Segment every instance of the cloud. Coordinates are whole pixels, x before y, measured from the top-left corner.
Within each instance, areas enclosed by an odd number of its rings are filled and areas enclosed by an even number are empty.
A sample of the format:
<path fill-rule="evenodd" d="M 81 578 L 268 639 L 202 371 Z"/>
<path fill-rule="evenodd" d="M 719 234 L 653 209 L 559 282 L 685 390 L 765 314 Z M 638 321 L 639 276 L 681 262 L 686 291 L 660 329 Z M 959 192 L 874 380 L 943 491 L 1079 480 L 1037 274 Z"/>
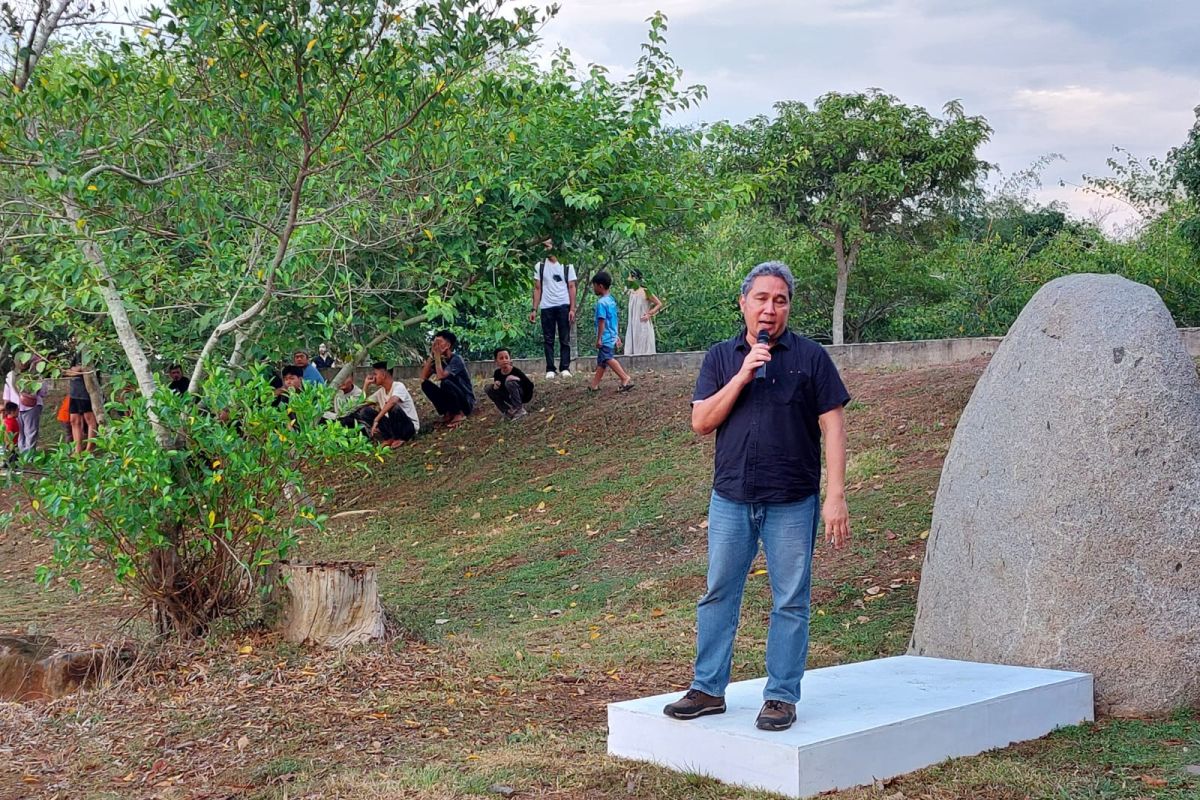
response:
<path fill-rule="evenodd" d="M 771 112 L 774 102 L 791 98 L 810 102 L 826 92 L 880 87 L 906 102 L 937 110 L 948 100 L 960 99 L 968 113 L 985 115 L 996 131 L 980 155 L 1011 173 L 1027 166 L 1046 153 L 1060 153 L 1066 158 L 1047 167 L 1045 184 L 1063 189 L 1038 194 L 1046 200 L 1059 199 L 1084 218 L 1103 207 L 1099 199 L 1057 184 L 1078 185 L 1084 174 L 1103 174 L 1114 144 L 1141 156 L 1160 155 L 1184 140 L 1200 96 L 1200 59 L 1195 56 L 1194 31 L 1200 27 L 1200 3 L 1190 0 L 1131 3 L 1121 0 L 853 0 L 610 0 L 564 0 L 561 16 L 547 25 L 546 38 L 564 43 L 584 59 L 611 66 L 635 63 L 645 31 L 644 20 L 658 7 L 669 16 L 668 49 L 685 71 L 685 80 L 707 85 L 709 100 L 677 118 L 682 122 L 740 120 Z"/>

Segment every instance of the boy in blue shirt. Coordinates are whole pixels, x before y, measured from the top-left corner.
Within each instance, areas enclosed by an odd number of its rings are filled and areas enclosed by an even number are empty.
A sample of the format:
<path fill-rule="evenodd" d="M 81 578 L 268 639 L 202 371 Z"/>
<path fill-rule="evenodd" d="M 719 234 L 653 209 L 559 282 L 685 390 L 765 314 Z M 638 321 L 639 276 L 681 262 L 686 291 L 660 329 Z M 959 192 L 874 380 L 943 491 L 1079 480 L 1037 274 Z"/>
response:
<path fill-rule="evenodd" d="M 599 271 L 592 279 L 592 287 L 599 299 L 596 304 L 595 316 L 597 332 L 596 346 L 598 351 L 597 356 L 597 368 L 589 387 L 590 391 L 597 391 L 606 369 L 610 367 L 622 382 L 617 391 L 624 392 L 633 388 L 633 382 L 614 357 L 614 349 L 621 344 L 618 332 L 618 311 L 617 306 L 610 293 L 611 277 L 606 271 Z"/>

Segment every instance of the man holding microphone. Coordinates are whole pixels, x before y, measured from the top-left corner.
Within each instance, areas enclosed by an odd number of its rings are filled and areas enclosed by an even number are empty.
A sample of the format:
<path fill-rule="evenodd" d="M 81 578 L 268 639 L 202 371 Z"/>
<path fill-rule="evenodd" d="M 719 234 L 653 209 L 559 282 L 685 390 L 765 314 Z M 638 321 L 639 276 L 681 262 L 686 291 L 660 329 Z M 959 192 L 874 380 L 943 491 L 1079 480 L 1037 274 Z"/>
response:
<path fill-rule="evenodd" d="M 663 709 L 668 716 L 684 720 L 725 711 L 724 693 L 730 678 L 732 655 L 745 581 L 761 541 L 766 558 L 773 601 L 766 650 L 767 681 L 756 727 L 771 731 L 785 730 L 793 724 L 807 657 L 812 554 L 820 515 L 825 519 L 826 541 L 841 549 L 851 535 L 845 493 L 846 436 L 843 406 L 851 399 L 831 359 L 822 347 L 787 330 L 794 281 L 789 269 L 779 261 L 757 265 L 743 280 L 739 302 L 746 328 L 731 339 L 714 345 L 705 356 L 693 398 L 692 428 L 702 436 L 717 431 L 714 478 L 709 514 L 707 591 L 697 606 L 697 648 L 694 679 L 686 696 Z M 822 435 L 827 469 L 826 500 L 819 504 Z"/>

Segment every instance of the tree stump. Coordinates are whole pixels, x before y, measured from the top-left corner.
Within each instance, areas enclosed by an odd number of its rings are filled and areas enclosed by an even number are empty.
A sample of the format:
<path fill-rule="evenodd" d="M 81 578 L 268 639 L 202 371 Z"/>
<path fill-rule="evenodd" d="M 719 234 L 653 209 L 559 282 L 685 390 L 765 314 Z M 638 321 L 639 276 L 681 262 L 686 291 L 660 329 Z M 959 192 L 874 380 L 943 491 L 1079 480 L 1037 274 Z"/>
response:
<path fill-rule="evenodd" d="M 378 596 L 377 569 L 374 564 L 359 562 L 321 562 L 308 564 L 280 561 L 272 569 L 272 589 L 267 601 L 267 620 L 288 642 L 307 643 L 336 648 L 381 640 L 385 633 L 383 609 Z"/>

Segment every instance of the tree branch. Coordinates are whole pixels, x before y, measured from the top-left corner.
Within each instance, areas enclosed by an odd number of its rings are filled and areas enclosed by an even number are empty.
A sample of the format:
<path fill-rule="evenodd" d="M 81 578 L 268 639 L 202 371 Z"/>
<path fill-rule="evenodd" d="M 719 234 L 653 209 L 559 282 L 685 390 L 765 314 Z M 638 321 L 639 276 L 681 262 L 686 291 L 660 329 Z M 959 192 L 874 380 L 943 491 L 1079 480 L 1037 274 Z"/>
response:
<path fill-rule="evenodd" d="M 347 376 L 351 374 L 356 365 L 366 356 L 371 348 L 376 346 L 385 340 L 395 332 L 394 330 L 385 330 L 377 335 L 361 347 L 350 360 L 343 364 L 330 383 L 335 386 L 341 383 Z M 427 320 L 427 315 L 422 314 L 403 320 L 398 327 L 403 329 Z"/>
<path fill-rule="evenodd" d="M 114 173 L 144 187 L 155 187 L 167 182 L 196 172 L 203 164 L 198 163 L 187 166 L 182 170 L 169 173 L 156 178 L 147 178 L 112 164 L 100 164 L 81 175 L 81 182 L 88 183 L 98 175 L 107 172 Z"/>

